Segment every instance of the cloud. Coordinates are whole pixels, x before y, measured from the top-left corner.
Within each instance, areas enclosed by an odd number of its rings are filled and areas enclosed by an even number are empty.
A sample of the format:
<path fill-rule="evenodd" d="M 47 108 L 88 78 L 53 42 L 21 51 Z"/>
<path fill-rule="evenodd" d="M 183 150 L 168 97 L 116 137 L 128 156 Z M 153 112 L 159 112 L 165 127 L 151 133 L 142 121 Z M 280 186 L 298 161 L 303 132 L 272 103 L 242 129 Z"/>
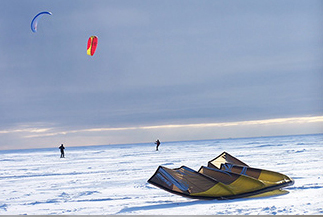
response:
<path fill-rule="evenodd" d="M 51 128 L 47 128 L 26 126 L 22 126 L 15 129 L 9 129 L 0 131 L 0 134 L 26 134 L 22 137 L 26 138 L 43 137 L 62 135 L 78 134 L 87 133 L 96 133 L 112 131 L 129 131 L 140 130 L 144 131 L 149 130 L 155 130 L 172 129 L 176 130 L 181 129 L 195 129 L 199 128 L 203 129 L 208 128 L 223 128 L 239 126 L 246 127 L 255 126 L 262 127 L 260 126 L 271 125 L 294 124 L 298 125 L 312 123 L 323 123 L 323 116 L 317 116 L 313 117 L 302 117 L 284 118 L 280 118 L 260 120 L 243 121 L 231 122 L 207 123 L 189 124 L 173 124 L 150 126 L 124 127 L 98 128 L 79 129 L 63 131 L 59 131 L 59 129 Z"/>

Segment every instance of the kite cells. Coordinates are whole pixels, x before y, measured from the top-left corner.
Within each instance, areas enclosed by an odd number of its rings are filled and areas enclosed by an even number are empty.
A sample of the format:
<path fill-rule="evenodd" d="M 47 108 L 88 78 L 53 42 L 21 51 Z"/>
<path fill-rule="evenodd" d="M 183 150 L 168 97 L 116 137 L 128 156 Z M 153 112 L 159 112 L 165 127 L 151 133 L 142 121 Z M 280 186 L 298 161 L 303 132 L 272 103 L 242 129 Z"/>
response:
<path fill-rule="evenodd" d="M 41 12 L 36 15 L 33 19 L 31 23 L 31 30 L 35 33 L 37 32 L 37 28 L 39 19 L 44 15 L 52 15 L 52 13 L 47 11 L 43 11 L 45 12 Z"/>
<path fill-rule="evenodd" d="M 92 36 L 88 39 L 87 48 L 87 54 L 91 56 L 93 56 L 96 50 L 97 46 L 98 40 L 97 36 Z"/>

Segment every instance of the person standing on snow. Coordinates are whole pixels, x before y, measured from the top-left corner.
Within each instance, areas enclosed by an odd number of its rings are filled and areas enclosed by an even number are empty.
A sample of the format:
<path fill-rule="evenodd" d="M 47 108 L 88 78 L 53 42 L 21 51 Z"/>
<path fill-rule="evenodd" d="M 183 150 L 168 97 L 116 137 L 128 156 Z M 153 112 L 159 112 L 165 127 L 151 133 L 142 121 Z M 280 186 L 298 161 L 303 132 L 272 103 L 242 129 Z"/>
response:
<path fill-rule="evenodd" d="M 65 157 L 64 150 L 65 148 L 62 143 L 60 147 L 59 147 L 61 154 L 60 158 L 64 158 Z"/>
<path fill-rule="evenodd" d="M 159 148 L 160 142 L 158 138 L 155 143 L 156 145 L 156 151 L 158 151 L 158 146 Z"/>

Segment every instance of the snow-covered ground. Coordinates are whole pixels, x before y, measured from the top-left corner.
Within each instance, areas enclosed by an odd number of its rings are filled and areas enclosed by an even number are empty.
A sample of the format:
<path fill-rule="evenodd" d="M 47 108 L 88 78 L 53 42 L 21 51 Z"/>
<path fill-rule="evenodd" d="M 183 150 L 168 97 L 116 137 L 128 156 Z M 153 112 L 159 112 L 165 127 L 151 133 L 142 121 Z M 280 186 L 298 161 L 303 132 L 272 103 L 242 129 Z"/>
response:
<path fill-rule="evenodd" d="M 155 144 L 136 144 L 87 147 L 69 147 L 66 143 L 66 158 L 61 159 L 58 147 L 51 149 L 41 149 L 6 151 L 0 151 L 0 215 L 20 214 L 37 215 L 61 214 L 68 215 L 106 215 L 110 214 L 121 215 L 134 214 L 147 215 L 175 215 L 262 214 L 323 214 L 323 135 L 309 135 L 307 136 L 292 136 L 217 140 L 161 143 L 160 151 L 155 151 Z M 252 199 L 240 199 L 224 201 L 191 199 L 172 194 L 147 183 L 148 179 L 152 176 L 159 165 L 163 165 L 170 168 L 175 168 L 185 165 L 195 170 L 223 152 L 224 150 L 253 167 L 272 170 L 286 174 L 295 180 L 295 184 L 286 188 L 290 193 L 280 196 Z"/>

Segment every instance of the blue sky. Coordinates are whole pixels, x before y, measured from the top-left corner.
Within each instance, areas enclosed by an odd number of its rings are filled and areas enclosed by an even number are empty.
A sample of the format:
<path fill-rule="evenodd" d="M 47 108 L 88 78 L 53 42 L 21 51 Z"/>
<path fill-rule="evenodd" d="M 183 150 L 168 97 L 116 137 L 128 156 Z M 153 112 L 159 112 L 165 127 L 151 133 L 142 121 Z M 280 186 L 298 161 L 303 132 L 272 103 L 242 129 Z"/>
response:
<path fill-rule="evenodd" d="M 322 1 L 214 1 L 166 0 L 160 1 L 136 0 L 54 1 L 30 0 L 26 1 L 3 0 L 0 9 L 0 50 L 0 149 L 40 147 L 50 147 L 65 143 L 70 146 L 154 141 L 158 137 L 163 141 L 276 135 L 323 132 L 323 90 L 322 86 L 323 72 L 323 26 Z M 99 39 L 97 51 L 93 57 L 86 55 L 87 38 L 95 34 Z M 45 16 L 40 20 L 37 33 L 33 33 L 30 28 L 31 19 L 40 11 L 52 11 L 52 16 Z M 265 127 L 262 120 L 286 120 L 286 122 L 266 122 Z M 225 126 L 226 123 L 240 123 L 241 127 Z M 216 123 L 205 128 L 195 124 Z"/>

